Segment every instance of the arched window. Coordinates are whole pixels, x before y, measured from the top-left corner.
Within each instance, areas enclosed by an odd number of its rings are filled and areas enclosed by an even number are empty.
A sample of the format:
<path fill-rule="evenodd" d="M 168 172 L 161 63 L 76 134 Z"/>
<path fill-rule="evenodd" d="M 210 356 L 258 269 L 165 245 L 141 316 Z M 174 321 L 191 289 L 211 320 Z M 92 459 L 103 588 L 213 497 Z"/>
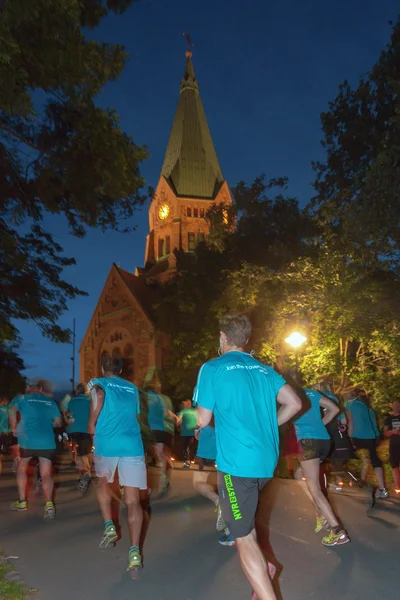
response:
<path fill-rule="evenodd" d="M 191 207 L 187 207 L 187 217 L 191 217 L 192 215 L 192 211 Z"/>

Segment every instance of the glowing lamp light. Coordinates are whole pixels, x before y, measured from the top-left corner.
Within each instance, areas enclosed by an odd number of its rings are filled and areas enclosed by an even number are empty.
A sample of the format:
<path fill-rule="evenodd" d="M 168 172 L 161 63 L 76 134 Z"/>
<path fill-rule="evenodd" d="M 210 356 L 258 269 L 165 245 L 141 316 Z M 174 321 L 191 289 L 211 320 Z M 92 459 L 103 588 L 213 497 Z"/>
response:
<path fill-rule="evenodd" d="M 285 339 L 285 342 L 295 348 L 298 348 L 308 339 L 300 333 L 298 332 L 293 332 L 292 334 Z"/>
<path fill-rule="evenodd" d="M 400 494 L 400 489 L 396 489 L 394 490 L 396 494 Z"/>
<path fill-rule="evenodd" d="M 171 457 L 171 461 L 174 462 L 175 460 L 175 458 L 173 457 Z"/>

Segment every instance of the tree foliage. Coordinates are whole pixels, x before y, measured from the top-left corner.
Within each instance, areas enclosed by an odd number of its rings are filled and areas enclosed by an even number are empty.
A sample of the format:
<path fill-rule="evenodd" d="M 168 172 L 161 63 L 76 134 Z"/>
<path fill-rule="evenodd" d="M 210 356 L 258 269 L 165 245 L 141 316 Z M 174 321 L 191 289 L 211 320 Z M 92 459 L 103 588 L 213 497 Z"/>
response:
<path fill-rule="evenodd" d="M 0 344 L 0 394 L 2 397 L 6 397 L 10 400 L 18 394 L 25 392 L 25 379 L 21 374 L 21 372 L 24 368 L 24 363 L 17 353 L 18 349 L 17 344 Z"/>
<path fill-rule="evenodd" d="M 61 279 L 63 267 L 75 263 L 64 256 L 62 249 L 42 226 L 45 215 L 62 215 L 71 233 L 81 238 L 89 227 L 117 229 L 121 220 L 131 217 L 135 209 L 143 203 L 145 197 L 140 191 L 143 184 L 138 165 L 146 158 L 146 150 L 137 146 L 131 138 L 120 129 L 118 117 L 113 109 L 100 107 L 96 102 L 97 96 L 106 83 L 118 78 L 127 55 L 121 46 L 93 41 L 84 32 L 95 27 L 111 12 L 123 13 L 134 0 L 6 0 L 0 7 L 0 181 L 0 245 L 2 290 L 0 297 L 0 339 L 11 339 L 17 334 L 11 318 L 34 319 L 45 334 L 55 339 L 65 339 L 65 333 L 55 323 L 69 300 L 81 292 Z"/>

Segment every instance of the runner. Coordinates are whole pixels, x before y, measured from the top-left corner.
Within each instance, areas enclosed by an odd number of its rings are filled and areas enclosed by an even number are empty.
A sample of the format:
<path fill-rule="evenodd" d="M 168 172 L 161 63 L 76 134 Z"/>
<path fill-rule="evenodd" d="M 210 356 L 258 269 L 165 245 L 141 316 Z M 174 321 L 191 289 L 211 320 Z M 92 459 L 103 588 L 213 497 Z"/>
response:
<path fill-rule="evenodd" d="M 216 430 L 218 482 L 222 516 L 235 541 L 244 572 L 259 600 L 276 600 L 266 561 L 257 540 L 255 528 L 255 517 L 260 493 L 268 480 L 272 478 L 279 457 L 279 441 L 278 426 L 286 422 L 301 409 L 301 401 L 280 375 L 243 351 L 251 334 L 251 325 L 248 317 L 237 315 L 228 315 L 220 321 L 220 357 L 204 364 L 199 373 L 194 400 L 198 407 L 198 423 L 201 428 L 207 427 L 214 415 Z M 277 412 L 277 401 L 280 407 Z"/>
<path fill-rule="evenodd" d="M 56 403 L 52 398 L 52 384 L 46 380 L 40 380 L 37 385 L 36 391 L 15 397 L 9 406 L 9 417 L 11 430 L 17 435 L 20 448 L 20 462 L 17 473 L 17 479 L 19 499 L 10 505 L 12 511 L 27 511 L 26 495 L 27 481 L 27 467 L 32 458 L 38 458 L 41 479 L 45 501 L 44 519 L 55 519 L 55 508 L 53 502 L 53 494 L 54 484 L 52 476 L 52 462 L 55 457 L 56 444 L 54 434 L 54 428 L 62 425 L 61 415 Z M 21 419 L 17 426 L 17 416 L 19 412 Z"/>
<path fill-rule="evenodd" d="M 389 452 L 390 464 L 392 468 L 395 487 L 395 492 L 400 494 L 400 474 L 399 470 L 400 462 L 400 401 L 394 401 L 392 404 L 392 415 L 386 418 L 384 425 L 384 435 L 390 439 L 389 446 Z"/>
<path fill-rule="evenodd" d="M 3 396 L 4 397 L 0 397 L 0 475 L 2 474 L 3 462 L 3 456 L 9 451 L 10 443 L 11 439 L 10 439 L 9 416 L 9 401 L 7 397 Z"/>
<path fill-rule="evenodd" d="M 174 423 L 176 416 L 172 411 L 172 403 L 169 397 L 150 389 L 147 391 L 148 401 L 148 423 L 152 433 L 152 438 L 155 445 L 157 458 L 161 466 L 161 480 L 160 489 L 162 493 L 168 490 L 170 483 L 169 471 L 174 467 L 171 458 L 171 453 L 173 441 Z"/>
<path fill-rule="evenodd" d="M 192 406 L 192 400 L 186 400 L 182 402 L 183 409 L 177 415 L 178 419 L 177 423 L 180 428 L 180 434 L 182 442 L 184 461 L 184 468 L 191 468 L 191 460 L 194 455 L 195 450 L 194 450 L 196 442 L 194 435 L 194 431 L 197 423 L 197 415 L 196 411 Z"/>
<path fill-rule="evenodd" d="M 320 465 L 328 455 L 331 447 L 331 441 L 325 425 L 331 421 L 339 412 L 338 406 L 331 400 L 316 390 L 304 389 L 311 406 L 295 422 L 296 434 L 302 448 L 302 453 L 299 457 L 303 474 L 306 479 L 306 484 L 317 512 L 317 519 L 315 532 L 319 533 L 324 527 L 330 529 L 330 533 L 322 539 L 322 543 L 327 546 L 342 545 L 351 541 L 349 536 L 339 523 L 327 499 L 321 490 L 320 481 Z M 325 409 L 325 415 L 321 420 L 321 409 Z"/>
<path fill-rule="evenodd" d="M 67 432 L 72 442 L 76 447 L 76 467 L 80 475 L 77 486 L 79 491 L 83 492 L 87 491 L 91 481 L 92 436 L 88 432 L 88 426 L 90 407 L 90 398 L 86 391 L 86 386 L 80 382 L 75 389 L 75 396 L 72 397 L 68 405 L 68 410 L 64 418 L 68 426 Z"/>
<path fill-rule="evenodd" d="M 123 366 L 123 358 L 104 355 L 102 366 L 104 377 L 90 380 L 89 385 L 92 399 L 88 432 L 94 434 L 94 454 L 96 474 L 99 479 L 97 494 L 100 508 L 104 521 L 104 531 L 100 544 L 100 548 L 106 548 L 114 544 L 119 539 L 112 518 L 112 496 L 110 484 L 119 485 L 115 476 L 118 469 L 119 482 L 125 489 L 125 502 L 128 512 L 128 523 L 130 538 L 130 545 L 127 570 L 134 571 L 141 568 L 142 560 L 139 547 L 143 518 L 143 512 L 140 502 L 139 491 L 147 489 L 146 468 L 143 445 L 138 417 L 140 410 L 139 393 L 137 387 L 119 376 Z"/>
<path fill-rule="evenodd" d="M 388 492 L 385 487 L 383 470 L 381 461 L 377 454 L 377 442 L 380 438 L 380 434 L 377 425 L 374 411 L 371 409 L 369 400 L 365 393 L 356 389 L 353 393 L 355 397 L 349 401 L 345 405 L 348 422 L 348 432 L 351 439 L 356 450 L 367 450 L 378 481 L 378 488 L 375 492 L 375 499 L 388 498 Z M 366 482 L 369 465 L 366 457 L 362 454 L 362 470 L 361 479 L 364 484 Z"/>

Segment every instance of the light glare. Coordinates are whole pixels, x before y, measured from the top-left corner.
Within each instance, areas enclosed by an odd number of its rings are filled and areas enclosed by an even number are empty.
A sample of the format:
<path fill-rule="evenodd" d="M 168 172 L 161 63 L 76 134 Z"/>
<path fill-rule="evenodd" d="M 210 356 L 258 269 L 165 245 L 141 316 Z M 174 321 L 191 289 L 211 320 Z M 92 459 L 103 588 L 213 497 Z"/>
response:
<path fill-rule="evenodd" d="M 285 340 L 285 342 L 292 346 L 292 347 L 297 348 L 301 346 L 307 339 L 307 338 L 300 333 L 298 332 L 294 332 L 291 334 Z"/>

